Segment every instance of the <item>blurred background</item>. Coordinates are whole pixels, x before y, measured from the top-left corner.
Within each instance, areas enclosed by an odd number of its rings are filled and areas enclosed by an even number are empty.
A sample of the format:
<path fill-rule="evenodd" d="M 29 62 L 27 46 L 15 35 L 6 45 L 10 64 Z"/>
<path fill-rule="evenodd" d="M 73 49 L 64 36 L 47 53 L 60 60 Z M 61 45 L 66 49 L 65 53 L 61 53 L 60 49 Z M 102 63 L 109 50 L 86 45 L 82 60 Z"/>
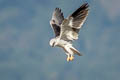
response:
<path fill-rule="evenodd" d="M 120 0 L 0 0 L 0 80 L 120 80 L 120 21 L 120 4 L 119 6 Z M 79 56 L 75 56 L 75 60 L 71 62 L 68 63 L 66 60 L 66 56 L 63 50 L 59 48 L 53 48 L 49 46 L 49 40 L 54 37 L 54 34 L 49 24 L 50 18 L 51 20 L 52 13 L 56 7 L 57 7 L 61 8 L 64 13 L 65 18 L 69 15 L 84 3 L 84 2 L 88 2 L 90 6 L 90 11 L 88 17 L 79 34 L 79 38 L 80 39 L 75 42 L 74 41 L 74 46 L 84 55 L 80 57 Z"/>

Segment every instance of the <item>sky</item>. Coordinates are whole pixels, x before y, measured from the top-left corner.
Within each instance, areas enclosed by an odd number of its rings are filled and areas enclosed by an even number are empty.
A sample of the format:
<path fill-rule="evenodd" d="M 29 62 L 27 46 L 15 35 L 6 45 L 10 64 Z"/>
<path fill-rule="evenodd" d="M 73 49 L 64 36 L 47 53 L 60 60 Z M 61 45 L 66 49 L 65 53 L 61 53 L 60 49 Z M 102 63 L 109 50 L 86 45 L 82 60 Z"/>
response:
<path fill-rule="evenodd" d="M 120 4 L 119 6 L 120 0 L 0 0 L 0 80 L 120 80 L 120 21 Z M 54 48 L 50 47 L 49 42 L 50 39 L 54 37 L 54 34 L 50 26 L 49 22 L 51 18 L 52 14 L 52 13 L 56 7 L 57 7 L 61 8 L 66 18 L 69 15 L 73 12 L 85 2 L 88 2 L 90 6 L 89 13 L 87 19 L 79 33 L 79 38 L 78 40 L 74 42 L 74 46 L 84 55 L 82 56 L 75 56 L 75 60 L 71 62 L 67 62 L 65 57 L 67 57 L 62 49 L 58 48 Z"/>

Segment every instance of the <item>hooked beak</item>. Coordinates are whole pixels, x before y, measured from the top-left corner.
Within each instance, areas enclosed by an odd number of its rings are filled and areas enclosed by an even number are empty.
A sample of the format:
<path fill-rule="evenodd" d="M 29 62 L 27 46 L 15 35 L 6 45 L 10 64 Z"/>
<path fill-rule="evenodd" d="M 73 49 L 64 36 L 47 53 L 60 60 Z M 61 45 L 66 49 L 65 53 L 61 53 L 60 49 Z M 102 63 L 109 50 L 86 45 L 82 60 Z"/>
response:
<path fill-rule="evenodd" d="M 55 45 L 55 41 L 52 46 L 53 48 Z"/>

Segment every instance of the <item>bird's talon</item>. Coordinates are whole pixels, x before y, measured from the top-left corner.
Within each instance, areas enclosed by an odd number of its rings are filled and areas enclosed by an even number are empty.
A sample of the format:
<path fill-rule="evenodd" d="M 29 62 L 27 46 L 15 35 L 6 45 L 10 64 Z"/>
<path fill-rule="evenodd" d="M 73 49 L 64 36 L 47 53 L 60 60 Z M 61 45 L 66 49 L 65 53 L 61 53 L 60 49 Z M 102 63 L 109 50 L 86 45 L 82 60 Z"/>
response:
<path fill-rule="evenodd" d="M 70 58 L 70 61 L 73 61 L 74 59 L 74 57 L 72 55 Z"/>
<path fill-rule="evenodd" d="M 71 61 L 70 60 L 70 57 L 67 57 L 67 62 Z"/>

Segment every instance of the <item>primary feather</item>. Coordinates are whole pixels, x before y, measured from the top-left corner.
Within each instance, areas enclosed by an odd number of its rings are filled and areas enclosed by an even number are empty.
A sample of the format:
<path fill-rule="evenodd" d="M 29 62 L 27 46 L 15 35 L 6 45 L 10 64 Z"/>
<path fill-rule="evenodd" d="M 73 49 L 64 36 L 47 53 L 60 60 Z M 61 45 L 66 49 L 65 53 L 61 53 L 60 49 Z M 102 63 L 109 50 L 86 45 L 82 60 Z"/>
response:
<path fill-rule="evenodd" d="M 72 41 L 73 40 L 77 40 L 78 38 L 78 34 L 80 29 L 85 21 L 88 14 L 88 6 L 89 8 L 88 3 L 86 3 L 84 4 L 74 12 L 66 19 L 64 19 L 63 23 L 62 21 L 61 29 L 61 33 L 60 34 L 61 38 L 67 40 L 65 39 L 70 40 Z"/>
<path fill-rule="evenodd" d="M 54 12 L 53 13 L 51 21 L 50 19 L 50 24 L 54 31 L 55 35 L 55 37 L 59 36 L 60 34 L 60 26 L 62 23 L 64 19 L 63 13 L 62 13 L 60 8 L 56 8 Z"/>

